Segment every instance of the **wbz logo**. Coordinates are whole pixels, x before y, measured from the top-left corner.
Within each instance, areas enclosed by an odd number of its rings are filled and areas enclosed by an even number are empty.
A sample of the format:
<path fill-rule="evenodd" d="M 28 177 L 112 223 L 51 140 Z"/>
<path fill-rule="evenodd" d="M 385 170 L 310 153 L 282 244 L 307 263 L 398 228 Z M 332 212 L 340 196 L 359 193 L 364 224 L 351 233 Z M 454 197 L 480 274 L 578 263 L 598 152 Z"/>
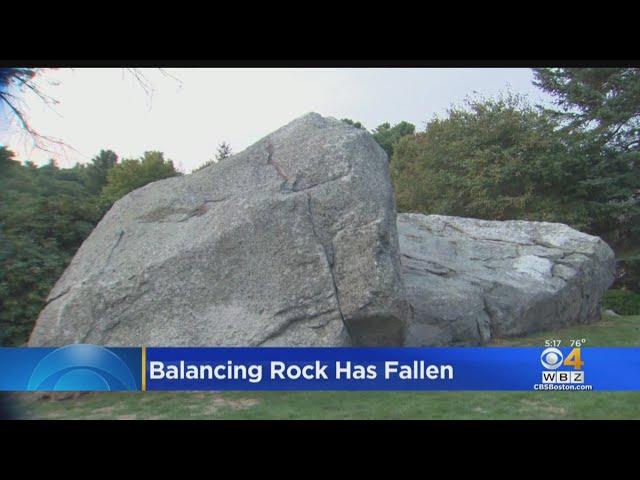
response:
<path fill-rule="evenodd" d="M 580 371 L 542 371 L 542 383 L 563 383 L 565 384 L 584 383 L 584 372 Z"/>
<path fill-rule="evenodd" d="M 581 360 L 581 352 L 580 348 L 573 348 L 569 354 L 565 359 L 562 353 L 558 348 L 551 347 L 545 349 L 542 353 L 540 358 L 541 364 L 548 370 L 542 372 L 542 383 L 577 384 L 584 384 L 584 373 L 582 370 L 585 362 Z M 564 371 L 556 370 L 563 365 L 569 367 L 573 367 L 574 371 Z"/>

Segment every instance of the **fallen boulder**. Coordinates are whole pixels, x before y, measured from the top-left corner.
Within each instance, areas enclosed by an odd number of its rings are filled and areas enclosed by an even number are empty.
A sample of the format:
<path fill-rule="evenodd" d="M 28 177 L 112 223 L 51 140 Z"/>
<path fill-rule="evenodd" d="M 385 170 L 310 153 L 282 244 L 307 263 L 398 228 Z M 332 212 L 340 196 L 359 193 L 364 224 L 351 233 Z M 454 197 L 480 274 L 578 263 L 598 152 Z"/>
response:
<path fill-rule="evenodd" d="M 276 131 L 240 153 L 190 175 L 155 182 L 134 191 L 117 201 L 78 250 L 73 260 L 54 287 L 30 337 L 29 346 L 48 346 L 87 343 L 117 346 L 282 346 L 401 345 L 408 308 L 401 278 L 395 208 L 386 154 L 367 132 L 331 118 L 309 113 Z"/>
<path fill-rule="evenodd" d="M 599 238 L 582 233 L 562 224 L 524 221 L 491 221 L 435 215 L 398 214 L 402 272 L 408 299 L 413 308 L 413 316 L 406 330 L 405 346 L 432 346 L 462 344 L 484 344 L 495 338 L 516 336 L 538 331 L 594 321 L 600 317 L 600 300 L 613 281 L 615 265 L 614 252 Z"/>

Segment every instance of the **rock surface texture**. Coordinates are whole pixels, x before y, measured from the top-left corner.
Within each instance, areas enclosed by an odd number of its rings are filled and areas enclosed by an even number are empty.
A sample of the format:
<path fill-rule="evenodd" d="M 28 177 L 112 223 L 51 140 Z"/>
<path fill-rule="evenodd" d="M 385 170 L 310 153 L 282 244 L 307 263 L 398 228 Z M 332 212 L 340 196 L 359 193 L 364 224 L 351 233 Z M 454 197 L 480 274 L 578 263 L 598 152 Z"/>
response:
<path fill-rule="evenodd" d="M 152 183 L 125 196 L 114 205 L 84 243 L 52 291 L 30 338 L 30 346 L 88 343 L 116 346 L 294 346 L 401 345 L 409 308 L 401 279 L 395 207 L 386 154 L 368 133 L 333 119 L 310 113 L 290 123 L 240 153 L 193 174 Z"/>
<path fill-rule="evenodd" d="M 600 317 L 600 298 L 613 281 L 615 264 L 613 251 L 599 238 L 582 233 L 562 224 L 521 221 L 490 221 L 434 215 L 400 214 L 398 220 L 403 277 L 409 301 L 413 308 L 413 315 L 405 334 L 405 346 L 433 346 L 459 344 L 484 344 L 493 338 L 515 336 L 537 331 L 593 321 Z"/>

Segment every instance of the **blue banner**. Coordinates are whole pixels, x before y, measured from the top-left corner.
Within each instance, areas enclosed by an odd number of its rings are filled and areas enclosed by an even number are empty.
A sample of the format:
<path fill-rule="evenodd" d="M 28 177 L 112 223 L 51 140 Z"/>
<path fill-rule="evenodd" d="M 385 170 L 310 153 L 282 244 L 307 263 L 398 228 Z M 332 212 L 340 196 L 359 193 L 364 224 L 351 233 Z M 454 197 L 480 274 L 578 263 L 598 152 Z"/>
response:
<path fill-rule="evenodd" d="M 142 348 L 108 348 L 92 345 L 76 344 L 58 348 L 0 348 L 0 391 L 138 391 L 142 389 Z"/>
<path fill-rule="evenodd" d="M 423 348 L 109 348 L 91 345 L 72 345 L 59 348 L 0 348 L 0 391 L 96 391 L 291 390 L 324 391 L 354 390 L 495 391 L 570 390 L 640 390 L 640 348 L 581 348 L 491 347 Z"/>
<path fill-rule="evenodd" d="M 477 347 L 453 348 L 151 348 L 147 349 L 146 390 L 420 390 L 431 391 L 496 390 L 640 390 L 640 348 L 593 348 Z"/>

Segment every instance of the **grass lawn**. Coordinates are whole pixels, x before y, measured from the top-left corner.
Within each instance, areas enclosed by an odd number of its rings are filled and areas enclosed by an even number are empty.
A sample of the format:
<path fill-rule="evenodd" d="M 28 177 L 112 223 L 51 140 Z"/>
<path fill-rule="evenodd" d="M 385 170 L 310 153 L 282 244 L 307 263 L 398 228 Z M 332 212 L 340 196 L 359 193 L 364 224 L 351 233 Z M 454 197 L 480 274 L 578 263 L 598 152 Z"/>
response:
<path fill-rule="evenodd" d="M 102 393 L 88 394 L 72 400 L 52 401 L 35 400 L 30 394 L 17 395 L 17 415 L 23 418 L 74 419 L 373 419 L 640 419 L 640 392 L 411 392 L 273 392 L 173 393 L 145 392 L 141 393 Z M 571 339 L 587 339 L 585 346 L 640 346 L 640 316 L 605 317 L 598 323 L 496 342 L 500 346 L 542 346 L 545 339 L 560 339 L 565 347 Z"/>

